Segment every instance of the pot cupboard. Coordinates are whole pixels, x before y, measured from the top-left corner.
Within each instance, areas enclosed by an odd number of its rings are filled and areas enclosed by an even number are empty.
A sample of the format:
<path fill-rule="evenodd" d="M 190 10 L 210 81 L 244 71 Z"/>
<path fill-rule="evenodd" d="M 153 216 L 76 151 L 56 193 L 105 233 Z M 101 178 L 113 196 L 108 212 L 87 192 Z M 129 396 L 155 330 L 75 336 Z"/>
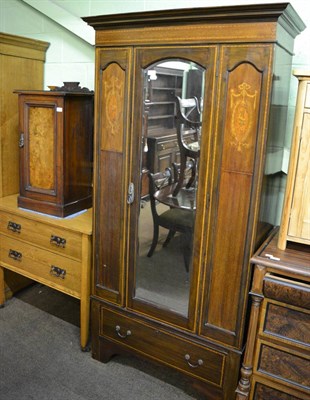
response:
<path fill-rule="evenodd" d="M 251 278 L 250 258 L 271 227 L 268 220 L 260 218 L 260 206 L 263 195 L 264 164 L 267 145 L 278 132 L 268 129 L 270 118 L 286 118 L 285 103 L 276 117 L 278 99 L 288 98 L 294 37 L 306 27 L 289 3 L 172 10 L 88 17 L 83 19 L 96 30 L 95 145 L 94 178 L 94 269 L 92 289 L 92 356 L 106 363 L 112 355 L 119 353 L 134 354 L 165 365 L 179 371 L 210 399 L 234 399 L 244 344 L 244 335 L 247 317 L 248 292 Z M 193 185 L 164 200 L 164 194 L 158 186 L 157 208 L 170 204 L 168 211 L 179 209 L 175 214 L 190 213 L 195 222 L 189 234 L 178 234 L 171 228 L 166 241 L 167 229 L 160 230 L 156 250 L 148 257 L 153 235 L 153 222 L 148 199 L 142 192 L 143 161 L 149 150 L 145 143 L 148 136 L 149 80 L 157 79 L 156 68 L 180 69 L 183 78 L 182 98 L 197 99 L 197 126 L 201 126 L 196 144 L 198 155 L 194 160 L 196 171 Z M 197 71 L 198 89 L 194 97 L 185 83 L 191 71 Z M 190 206 L 185 206 L 184 197 L 190 199 Z M 185 257 L 190 266 L 185 268 Z"/>

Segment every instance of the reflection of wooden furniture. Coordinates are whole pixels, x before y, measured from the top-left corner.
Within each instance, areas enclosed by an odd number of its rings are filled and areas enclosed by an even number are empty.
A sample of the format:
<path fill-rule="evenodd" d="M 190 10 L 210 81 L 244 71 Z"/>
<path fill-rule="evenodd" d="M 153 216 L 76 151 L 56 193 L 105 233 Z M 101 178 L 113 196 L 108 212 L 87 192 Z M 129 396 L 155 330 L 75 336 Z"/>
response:
<path fill-rule="evenodd" d="M 151 172 L 157 172 L 162 171 L 169 167 L 175 162 L 180 163 L 180 152 L 177 138 L 176 129 L 153 131 L 148 138 L 148 151 L 147 156 L 146 165 Z M 183 138 L 186 142 L 189 146 L 194 140 L 191 130 L 184 133 Z"/>
<path fill-rule="evenodd" d="M 29 211 L 22 210 L 17 207 L 17 195 L 0 198 L 0 238 L 1 242 L 0 263 L 0 305 L 4 303 L 4 294 L 3 279 L 4 269 L 17 273 L 72 296 L 80 300 L 81 348 L 85 349 L 88 341 L 89 321 L 91 246 L 92 220 L 91 209 L 79 215 L 65 219 L 56 218 Z"/>
<path fill-rule="evenodd" d="M 148 128 L 150 132 L 153 129 L 171 129 L 175 127 L 175 108 L 176 100 L 174 96 L 181 95 L 182 91 L 183 77 L 183 71 L 176 69 L 156 66 L 154 69 L 156 72 L 156 80 L 149 80 L 149 98 L 150 102 L 148 118 Z"/>
<path fill-rule="evenodd" d="M 289 73 L 294 38 L 305 26 L 290 5 L 284 3 L 203 9 L 205 8 L 90 17 L 84 19 L 96 29 L 96 134 L 95 203 L 94 279 L 92 297 L 92 353 L 94 358 L 106 362 L 115 353 L 132 353 L 166 365 L 182 373 L 210 399 L 234 399 L 243 349 L 250 276 L 250 258 L 258 244 L 256 230 L 258 223 L 269 113 L 275 94 L 272 90 L 274 70 L 279 62 L 278 79 L 282 82 L 281 93 L 289 91 L 289 80 L 283 78 Z M 205 69 L 203 110 L 197 205 L 193 242 L 193 262 L 188 286 L 189 295 L 184 312 L 175 312 L 173 307 L 139 297 L 136 287 L 136 271 L 141 272 L 137 258 L 139 244 L 138 225 L 140 210 L 140 186 L 143 120 L 143 70 L 166 59 L 185 59 Z M 118 110 L 113 120 L 108 118 L 108 111 L 113 107 Z M 134 186 L 135 196 L 129 195 Z"/>
<path fill-rule="evenodd" d="M 173 194 L 176 195 L 182 186 L 183 185 L 184 177 L 186 166 L 187 159 L 190 158 L 195 160 L 199 160 L 200 150 L 200 128 L 201 130 L 200 111 L 198 101 L 196 97 L 188 99 L 182 99 L 177 96 L 177 112 L 176 117 L 177 133 L 178 143 L 180 154 L 180 170 L 178 183 Z M 191 131 L 194 138 L 194 141 L 190 144 L 187 143 L 183 136 L 185 131 Z M 196 117 L 196 120 L 192 119 Z"/>
<path fill-rule="evenodd" d="M 19 91 L 20 127 L 20 195 L 18 199 L 19 206 L 25 208 L 57 216 L 63 217 L 92 206 L 92 165 L 93 143 L 93 94 L 88 92 L 42 91 Z"/>
<path fill-rule="evenodd" d="M 44 66 L 45 56 L 49 43 L 18 36 L 2 33 L 0 35 L 0 103 L 0 197 L 7 196 L 19 192 L 19 163 L 18 140 L 18 101 L 17 96 L 13 93 L 16 88 L 27 89 L 42 89 L 44 80 Z M 10 296 L 30 281 L 7 270 L 5 278 L 7 283 L 6 292 L 7 297 Z"/>
<path fill-rule="evenodd" d="M 296 70 L 294 74 L 299 80 L 299 85 L 297 99 L 291 151 L 287 184 L 284 203 L 278 245 L 280 249 L 285 249 L 287 241 L 301 242 L 310 245 L 310 170 L 309 166 L 310 158 L 310 71 L 305 72 Z"/>
<path fill-rule="evenodd" d="M 153 174 L 149 172 L 149 180 L 150 182 L 149 189 L 151 210 L 153 219 L 153 240 L 150 249 L 148 253 L 148 257 L 151 257 L 157 245 L 159 233 L 159 226 L 163 227 L 169 230 L 169 233 L 163 245 L 165 248 L 177 231 L 185 234 L 190 238 L 192 235 L 194 224 L 194 214 L 192 210 L 185 209 L 181 207 L 172 207 L 161 213 L 158 213 L 157 209 L 156 200 L 162 199 L 164 203 L 166 195 L 162 196 L 159 194 L 161 194 L 171 187 L 171 171 L 167 170 L 164 172 L 160 172 Z M 154 197 L 156 193 L 158 196 Z"/>
<path fill-rule="evenodd" d="M 250 294 L 252 299 L 251 315 L 245 355 L 238 390 L 238 399 L 242 400 L 247 398 L 259 400 L 290 399 L 290 400 L 309 399 L 310 393 L 310 271 L 310 246 L 299 244 L 291 244 L 283 251 L 277 248 L 277 228 L 257 252 L 251 260 L 254 266 L 254 278 Z"/>

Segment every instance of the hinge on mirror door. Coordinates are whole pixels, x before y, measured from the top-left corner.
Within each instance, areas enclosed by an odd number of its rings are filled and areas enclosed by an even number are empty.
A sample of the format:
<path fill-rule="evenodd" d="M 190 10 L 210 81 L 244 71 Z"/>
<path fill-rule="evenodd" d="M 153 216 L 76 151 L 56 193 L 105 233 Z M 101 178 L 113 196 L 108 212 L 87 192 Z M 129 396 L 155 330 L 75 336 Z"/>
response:
<path fill-rule="evenodd" d="M 131 182 L 130 181 L 128 188 L 127 200 L 127 204 L 132 204 L 134 200 L 134 184 Z"/>
<path fill-rule="evenodd" d="M 24 146 L 24 134 L 22 133 L 20 133 L 19 146 L 19 148 L 23 148 Z"/>

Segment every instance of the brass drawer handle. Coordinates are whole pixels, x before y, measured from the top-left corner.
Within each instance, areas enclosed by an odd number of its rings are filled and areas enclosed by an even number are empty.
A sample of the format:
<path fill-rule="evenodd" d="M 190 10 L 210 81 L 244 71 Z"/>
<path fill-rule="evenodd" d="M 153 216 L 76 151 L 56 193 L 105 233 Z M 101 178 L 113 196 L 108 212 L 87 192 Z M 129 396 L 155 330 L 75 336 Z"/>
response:
<path fill-rule="evenodd" d="M 66 239 L 64 238 L 59 237 L 55 235 L 51 235 L 50 242 L 50 243 L 55 245 L 59 247 L 65 248 L 66 243 Z"/>
<path fill-rule="evenodd" d="M 50 274 L 55 277 L 59 278 L 64 279 L 66 274 L 66 270 L 60 268 L 54 265 L 51 265 Z"/>
<path fill-rule="evenodd" d="M 194 364 L 190 362 L 190 355 L 188 354 L 185 355 L 185 360 L 186 360 L 188 365 L 192 368 L 196 368 L 203 365 L 203 361 L 202 359 L 198 359 L 197 362 L 197 364 Z"/>
<path fill-rule="evenodd" d="M 21 231 L 21 225 L 12 221 L 9 221 L 7 227 L 7 229 L 17 233 L 20 233 Z"/>
<path fill-rule="evenodd" d="M 14 250 L 10 249 L 8 254 L 8 258 L 9 257 L 17 261 L 21 261 L 22 257 L 22 253 L 19 252 Z"/>
<path fill-rule="evenodd" d="M 119 337 L 124 339 L 125 338 L 131 335 L 131 331 L 129 330 L 127 330 L 125 334 L 123 334 L 119 331 L 121 331 L 121 328 L 118 324 L 115 328 L 116 332 Z"/>

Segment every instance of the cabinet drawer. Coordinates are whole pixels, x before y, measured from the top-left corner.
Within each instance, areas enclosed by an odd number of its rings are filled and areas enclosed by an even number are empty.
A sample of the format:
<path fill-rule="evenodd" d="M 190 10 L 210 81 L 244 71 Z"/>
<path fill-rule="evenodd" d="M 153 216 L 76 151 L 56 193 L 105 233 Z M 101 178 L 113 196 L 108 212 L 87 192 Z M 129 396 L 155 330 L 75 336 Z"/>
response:
<path fill-rule="evenodd" d="M 22 274 L 47 285 L 66 291 L 70 294 L 78 298 L 80 293 L 81 271 L 81 266 L 79 262 L 73 260 L 39 248 L 17 240 L 1 235 L 0 238 L 1 242 L 0 257 L 0 262 L 5 264 L 14 271 Z"/>
<path fill-rule="evenodd" d="M 301 397 L 297 397 L 291 394 L 286 393 L 280 390 L 267 386 L 264 384 L 257 382 L 256 383 L 254 389 L 254 391 L 253 400 L 298 400 L 307 398 L 301 395 Z"/>
<path fill-rule="evenodd" d="M 158 142 L 157 147 L 157 151 L 162 151 L 170 149 L 176 149 L 178 148 L 178 144 L 177 140 L 171 140 L 169 141 L 164 141 Z"/>
<path fill-rule="evenodd" d="M 80 234 L 62 229 L 33 220 L 30 220 L 17 215 L 6 212 L 0 212 L 0 232 L 13 238 L 24 240 L 52 251 L 81 260 L 81 236 Z"/>
<path fill-rule="evenodd" d="M 270 344 L 261 342 L 259 345 L 259 349 L 258 372 L 266 376 L 272 377 L 279 382 L 284 382 L 288 385 L 298 388 L 310 393 L 310 359 L 301 354 L 292 354 L 284 348 L 270 346 Z"/>
<path fill-rule="evenodd" d="M 310 350 L 310 313 L 309 311 L 274 303 L 267 301 L 266 304 L 265 314 L 263 330 L 262 334 L 270 335 L 284 341 L 289 341 L 297 345 L 308 347 Z"/>
<path fill-rule="evenodd" d="M 273 274 L 266 274 L 264 281 L 263 292 L 265 297 L 279 301 L 289 304 L 301 307 L 310 310 L 310 285 L 306 283 L 272 275 Z"/>
<path fill-rule="evenodd" d="M 106 309 L 105 307 L 101 307 L 100 318 L 100 335 L 108 338 L 138 352 L 175 368 L 187 374 L 208 382 L 212 383 L 221 388 L 223 379 L 225 360 L 225 355 L 219 352 L 185 340 L 141 322 Z"/>

